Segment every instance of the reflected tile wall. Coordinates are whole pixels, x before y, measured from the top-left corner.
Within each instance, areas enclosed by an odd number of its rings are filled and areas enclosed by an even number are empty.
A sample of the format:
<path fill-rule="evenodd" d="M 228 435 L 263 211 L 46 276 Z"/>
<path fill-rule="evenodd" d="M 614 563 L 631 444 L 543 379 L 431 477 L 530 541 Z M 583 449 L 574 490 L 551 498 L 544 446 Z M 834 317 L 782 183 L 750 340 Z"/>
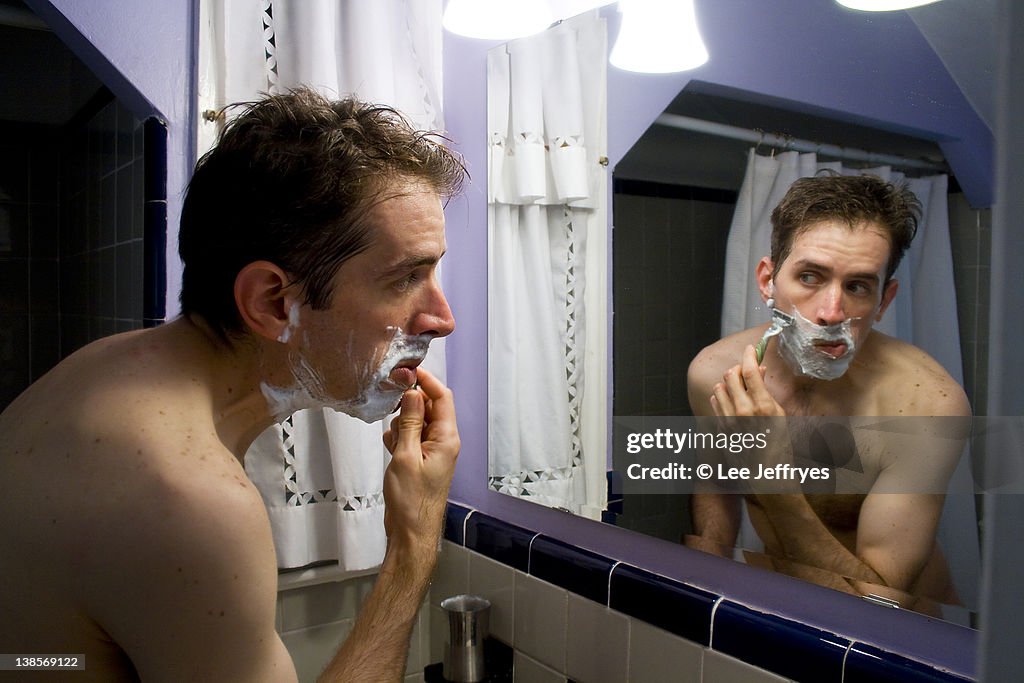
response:
<path fill-rule="evenodd" d="M 143 327 L 143 305 L 145 173 L 145 126 L 108 93 L 92 99 L 83 113 L 68 125 L 63 141 L 64 155 L 61 195 L 62 213 L 60 241 L 62 286 L 61 301 L 61 343 L 65 355 L 99 337 Z"/>
<path fill-rule="evenodd" d="M 59 314 L 56 295 L 59 281 L 58 263 L 58 129 L 51 126 L 6 122 L 0 124 L 0 275 L 0 411 L 32 381 L 48 370 L 58 360 L 60 351 L 58 338 Z"/>
<path fill-rule="evenodd" d="M 103 89 L 65 126 L 0 122 L 0 287 L 0 410 L 62 358 L 96 338 L 144 326 L 144 275 L 153 274 L 153 296 L 160 304 L 149 308 L 162 320 L 164 301 L 163 269 L 166 222 L 165 172 L 152 173 L 166 167 L 163 127 L 153 120 L 144 125 Z M 145 155 L 155 140 L 160 153 Z M 147 269 L 145 245 L 152 245 Z"/>

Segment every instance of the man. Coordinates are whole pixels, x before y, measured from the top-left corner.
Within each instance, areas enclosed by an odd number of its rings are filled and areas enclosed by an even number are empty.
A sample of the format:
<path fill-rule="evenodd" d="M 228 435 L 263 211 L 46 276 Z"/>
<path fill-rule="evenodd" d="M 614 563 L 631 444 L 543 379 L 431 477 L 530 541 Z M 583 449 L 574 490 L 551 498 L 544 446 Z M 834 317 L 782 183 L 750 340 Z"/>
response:
<path fill-rule="evenodd" d="M 160 327 L 102 339 L 71 355 L 9 406 L 0 418 L 4 439 L 0 452 L 0 653 L 85 653 L 84 680 L 211 681 L 295 681 L 296 671 L 274 628 L 277 569 L 269 522 L 259 494 L 244 475 L 242 459 L 253 438 L 294 409 L 327 405 L 373 422 L 402 406 L 384 440 L 393 457 L 385 475 L 387 549 L 378 579 L 347 641 L 326 668 L 325 681 L 400 680 L 411 630 L 435 564 L 447 494 L 459 446 L 451 392 L 418 366 L 432 338 L 449 334 L 455 325 L 435 272 L 446 247 L 441 199 L 459 191 L 465 169 L 445 147 L 412 130 L 391 110 L 350 101 L 328 102 L 307 89 L 256 102 L 227 126 L 217 147 L 199 162 L 182 210 L 180 251 L 184 264 L 181 317 Z"/>
<path fill-rule="evenodd" d="M 971 413 L 963 390 L 936 361 L 919 349 L 873 329 L 897 294 L 898 284 L 893 275 L 916 230 L 918 203 L 911 193 L 870 176 L 829 175 L 797 180 L 772 214 L 771 254 L 756 265 L 757 286 L 767 305 L 795 318 L 792 324 L 770 340 L 760 365 L 754 351 L 768 324 L 735 333 L 705 348 L 690 364 L 688 390 L 693 414 L 727 419 L 736 416 L 801 417 L 836 416 L 967 416 Z M 850 452 L 830 455 L 856 465 L 838 472 L 837 486 L 853 494 L 814 494 L 796 484 L 769 494 L 749 490 L 746 499 L 750 521 L 764 543 L 767 561 L 776 569 L 853 593 L 883 595 L 907 605 L 918 595 L 953 603 L 957 598 L 934 536 L 943 505 L 944 486 L 959 457 L 962 441 L 941 438 L 925 459 L 915 453 L 914 439 L 894 434 L 856 432 L 854 444 L 832 439 Z M 693 497 L 694 546 L 714 550 L 735 546 L 740 519 L 740 497 L 719 491 L 699 493 Z"/>

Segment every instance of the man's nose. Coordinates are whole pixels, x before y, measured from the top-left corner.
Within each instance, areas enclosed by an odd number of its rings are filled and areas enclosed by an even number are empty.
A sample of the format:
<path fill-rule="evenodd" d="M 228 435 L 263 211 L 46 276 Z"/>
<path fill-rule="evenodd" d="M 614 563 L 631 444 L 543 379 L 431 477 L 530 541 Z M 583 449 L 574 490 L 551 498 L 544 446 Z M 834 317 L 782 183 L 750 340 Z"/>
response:
<path fill-rule="evenodd" d="M 441 337 L 451 334 L 455 328 L 455 321 L 449 305 L 439 283 L 435 283 L 428 295 L 428 300 L 415 319 L 412 333 L 417 335 L 424 334 Z"/>
<path fill-rule="evenodd" d="M 821 299 L 818 303 L 817 318 L 817 324 L 824 326 L 833 325 L 840 323 L 846 319 L 844 307 L 842 288 L 838 285 L 823 290 Z"/>

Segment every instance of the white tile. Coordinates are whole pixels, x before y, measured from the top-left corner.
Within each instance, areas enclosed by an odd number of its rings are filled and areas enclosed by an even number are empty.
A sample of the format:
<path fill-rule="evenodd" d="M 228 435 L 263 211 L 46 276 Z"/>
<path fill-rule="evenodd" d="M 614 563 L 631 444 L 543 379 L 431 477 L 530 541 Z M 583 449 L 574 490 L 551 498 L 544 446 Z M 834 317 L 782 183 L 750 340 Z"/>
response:
<path fill-rule="evenodd" d="M 469 557 L 470 551 L 449 541 L 445 540 L 442 544 L 441 552 L 434 573 L 430 593 L 430 601 L 432 605 L 438 606 L 443 599 L 468 592 Z"/>
<path fill-rule="evenodd" d="M 489 615 L 489 634 L 507 644 L 512 645 L 514 636 L 514 618 L 515 596 L 514 581 L 515 569 L 479 554 L 471 552 L 469 560 L 469 593 L 484 597 L 492 603 Z"/>
<path fill-rule="evenodd" d="M 516 650 L 513 661 L 514 671 L 513 679 L 515 683 L 566 683 L 565 676 L 539 663 Z"/>
<path fill-rule="evenodd" d="M 584 683 L 624 683 L 627 679 L 627 664 L 629 640 L 629 622 L 626 616 L 591 600 L 569 593 L 568 597 L 567 660 L 567 673 L 570 679 Z"/>
<path fill-rule="evenodd" d="M 740 660 L 709 649 L 704 649 L 702 683 L 786 683 L 790 680 L 746 663 Z"/>
<path fill-rule="evenodd" d="M 352 621 L 343 621 L 315 627 L 293 631 L 282 634 L 281 638 L 292 658 L 298 674 L 299 683 L 314 682 L 352 630 Z"/>
<path fill-rule="evenodd" d="M 448 626 L 446 615 L 439 607 L 432 604 L 429 606 L 430 636 L 429 663 L 434 664 L 439 662 L 443 662 L 444 651 Z"/>
<path fill-rule="evenodd" d="M 403 678 L 403 683 L 424 683 L 424 674 L 421 670 L 419 673 L 408 674 Z"/>
<path fill-rule="evenodd" d="M 515 609 L 514 648 L 560 672 L 565 672 L 566 650 L 566 635 L 568 606 L 567 591 L 558 587 L 517 571 L 515 575 Z"/>
<path fill-rule="evenodd" d="M 281 627 L 283 632 L 312 627 L 346 619 L 354 619 L 366 597 L 372 589 L 377 575 L 370 575 L 339 582 L 331 582 L 285 591 L 279 594 L 282 617 Z"/>
<path fill-rule="evenodd" d="M 405 674 L 421 673 L 428 662 L 424 661 L 429 654 L 429 605 L 425 605 L 419 610 L 410 639 L 410 643 Z"/>
<path fill-rule="evenodd" d="M 701 676 L 702 653 L 703 649 L 700 645 L 638 620 L 630 619 L 629 676 L 630 681 L 657 683 L 672 681 L 699 681 Z"/>

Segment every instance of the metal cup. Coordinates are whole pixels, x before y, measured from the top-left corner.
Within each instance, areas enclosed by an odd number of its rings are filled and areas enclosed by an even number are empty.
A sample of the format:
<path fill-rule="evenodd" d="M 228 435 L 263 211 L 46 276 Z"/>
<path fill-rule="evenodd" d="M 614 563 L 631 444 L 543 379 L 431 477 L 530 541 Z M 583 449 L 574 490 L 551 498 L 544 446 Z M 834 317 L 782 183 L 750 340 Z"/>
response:
<path fill-rule="evenodd" d="M 445 680 L 457 683 L 478 683 L 484 680 L 485 675 L 484 662 L 484 641 L 488 634 L 488 619 L 490 603 L 487 599 L 478 596 L 466 595 L 457 595 L 441 601 L 441 607 L 447 614 L 449 627 L 447 631 L 442 673 Z"/>

